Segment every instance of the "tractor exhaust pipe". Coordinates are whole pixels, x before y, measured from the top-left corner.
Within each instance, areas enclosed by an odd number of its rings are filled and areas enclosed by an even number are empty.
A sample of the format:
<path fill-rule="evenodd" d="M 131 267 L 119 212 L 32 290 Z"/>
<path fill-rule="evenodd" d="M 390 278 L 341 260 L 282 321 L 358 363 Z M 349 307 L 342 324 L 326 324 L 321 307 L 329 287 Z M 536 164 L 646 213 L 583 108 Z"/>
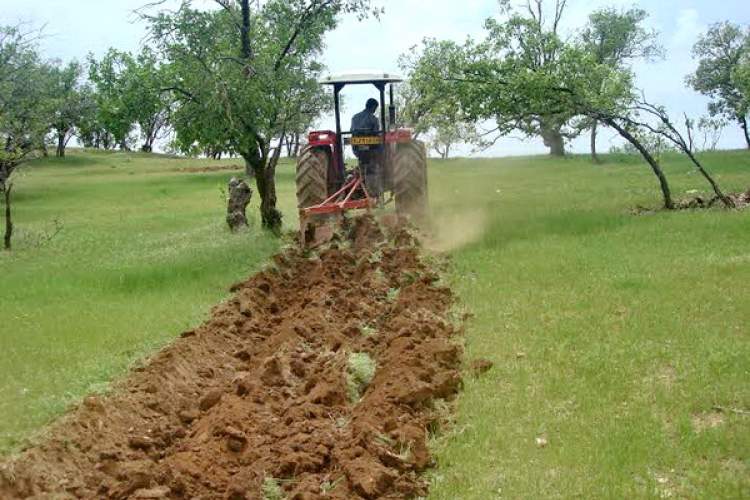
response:
<path fill-rule="evenodd" d="M 394 131 L 396 127 L 396 110 L 394 102 L 394 84 L 391 84 L 389 90 L 390 94 L 389 117 L 389 128 Z"/>

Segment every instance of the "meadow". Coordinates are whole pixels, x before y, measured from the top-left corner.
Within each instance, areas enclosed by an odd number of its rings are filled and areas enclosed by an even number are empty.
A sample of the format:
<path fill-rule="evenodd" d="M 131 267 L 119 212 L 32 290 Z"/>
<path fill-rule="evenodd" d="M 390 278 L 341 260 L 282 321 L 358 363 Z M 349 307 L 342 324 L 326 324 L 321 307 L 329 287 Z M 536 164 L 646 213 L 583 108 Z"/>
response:
<path fill-rule="evenodd" d="M 634 157 L 607 156 L 603 165 L 592 165 L 587 158 L 574 156 L 561 160 L 543 157 L 431 161 L 429 171 L 434 234 L 427 249 L 449 256 L 447 279 L 472 318 L 466 323 L 466 361 L 486 357 L 495 366 L 480 378 L 468 375 L 451 426 L 433 437 L 438 467 L 430 473 L 433 499 L 542 498 L 739 498 L 750 494 L 750 212 L 711 210 L 633 214 L 634 206 L 659 207 L 659 194 L 653 174 Z M 180 159 L 154 155 L 71 151 L 69 158 L 41 160 L 27 167 L 17 181 L 15 216 L 18 230 L 14 251 L 0 256 L 2 299 L 0 303 L 0 452 L 10 453 L 22 446 L 48 422 L 88 392 L 105 390 L 110 380 L 208 315 L 210 307 L 227 296 L 229 285 L 262 267 L 270 255 L 286 242 L 261 231 L 254 198 L 250 231 L 233 236 L 225 229 L 223 188 L 238 162 Z M 750 188 L 750 153 L 737 151 L 706 154 L 706 164 L 728 191 Z M 663 161 L 677 198 L 707 185 L 682 158 L 667 155 Z M 279 171 L 279 196 L 287 230 L 295 228 L 293 166 L 284 162 Z"/>

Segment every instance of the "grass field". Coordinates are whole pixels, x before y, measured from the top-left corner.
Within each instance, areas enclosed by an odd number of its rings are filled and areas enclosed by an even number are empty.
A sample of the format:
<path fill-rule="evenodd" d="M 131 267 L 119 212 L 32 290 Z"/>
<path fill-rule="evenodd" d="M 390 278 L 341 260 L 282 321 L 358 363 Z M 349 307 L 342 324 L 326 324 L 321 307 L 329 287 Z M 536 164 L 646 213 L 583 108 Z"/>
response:
<path fill-rule="evenodd" d="M 430 164 L 431 200 L 438 229 L 433 247 L 452 255 L 450 282 L 473 315 L 466 334 L 467 359 L 489 358 L 496 366 L 479 379 L 468 378 L 451 431 L 435 438 L 438 467 L 431 475 L 434 499 L 541 498 L 737 498 L 750 496 L 750 212 L 692 211 L 635 216 L 629 210 L 636 205 L 659 206 L 659 195 L 653 175 L 634 159 L 610 157 L 605 165 L 593 166 L 584 157 L 441 161 Z M 252 231 L 234 237 L 225 230 L 221 214 L 224 202 L 221 189 L 232 172 L 185 172 L 181 169 L 218 163 L 141 155 L 73 153 L 70 158 L 32 165 L 17 182 L 16 220 L 19 231 L 15 252 L 0 257 L 3 281 L 0 308 L 0 449 L 10 451 L 85 392 L 102 388 L 128 365 L 205 317 L 211 305 L 225 296 L 228 284 L 260 267 L 280 243 L 259 230 L 256 212 Z M 729 191 L 750 187 L 750 153 L 728 152 L 709 155 L 706 162 Z M 666 157 L 665 165 L 677 197 L 694 188 L 705 192 L 704 182 L 678 157 Z M 285 164 L 279 174 L 280 197 L 289 228 L 294 226 L 292 168 Z M 46 242 L 58 218 L 63 231 Z"/>

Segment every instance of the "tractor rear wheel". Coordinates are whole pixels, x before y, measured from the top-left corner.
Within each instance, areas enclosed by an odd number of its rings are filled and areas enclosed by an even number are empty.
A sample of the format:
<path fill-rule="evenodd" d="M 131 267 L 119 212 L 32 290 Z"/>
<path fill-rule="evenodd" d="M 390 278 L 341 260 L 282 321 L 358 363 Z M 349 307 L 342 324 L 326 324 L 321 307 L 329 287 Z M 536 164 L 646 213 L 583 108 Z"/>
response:
<path fill-rule="evenodd" d="M 330 155 L 321 149 L 307 148 L 302 152 L 297 164 L 296 181 L 298 208 L 302 209 L 310 207 L 321 203 L 327 199 L 329 195 L 329 185 Z"/>
<path fill-rule="evenodd" d="M 407 143 L 399 144 L 393 166 L 393 191 L 395 199 L 396 209 L 399 214 L 409 215 L 418 218 L 425 218 L 427 211 L 427 173 L 426 150 L 424 144 L 418 140 Z"/>

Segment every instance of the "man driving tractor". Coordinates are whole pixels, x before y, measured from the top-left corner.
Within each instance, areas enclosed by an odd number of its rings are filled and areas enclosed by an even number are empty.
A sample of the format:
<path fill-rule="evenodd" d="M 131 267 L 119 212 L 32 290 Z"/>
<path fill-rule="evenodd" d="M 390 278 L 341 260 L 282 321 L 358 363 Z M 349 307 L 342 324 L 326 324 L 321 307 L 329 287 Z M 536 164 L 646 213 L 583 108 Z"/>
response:
<path fill-rule="evenodd" d="M 382 145 L 353 145 L 352 149 L 358 160 L 364 176 L 365 184 L 368 190 L 373 196 L 378 197 L 382 194 L 383 189 L 381 184 L 379 168 L 379 156 L 382 152 Z M 353 137 L 360 136 L 371 136 L 380 133 L 380 121 L 375 114 L 379 106 L 378 100 L 372 98 L 368 99 L 364 110 L 354 115 L 351 124 L 351 132 Z"/>
<path fill-rule="evenodd" d="M 351 130 L 353 134 L 377 134 L 380 130 L 380 125 L 379 120 L 375 114 L 379 106 L 378 101 L 373 98 L 367 100 L 365 109 L 359 113 L 355 114 L 352 119 L 351 126 Z"/>

